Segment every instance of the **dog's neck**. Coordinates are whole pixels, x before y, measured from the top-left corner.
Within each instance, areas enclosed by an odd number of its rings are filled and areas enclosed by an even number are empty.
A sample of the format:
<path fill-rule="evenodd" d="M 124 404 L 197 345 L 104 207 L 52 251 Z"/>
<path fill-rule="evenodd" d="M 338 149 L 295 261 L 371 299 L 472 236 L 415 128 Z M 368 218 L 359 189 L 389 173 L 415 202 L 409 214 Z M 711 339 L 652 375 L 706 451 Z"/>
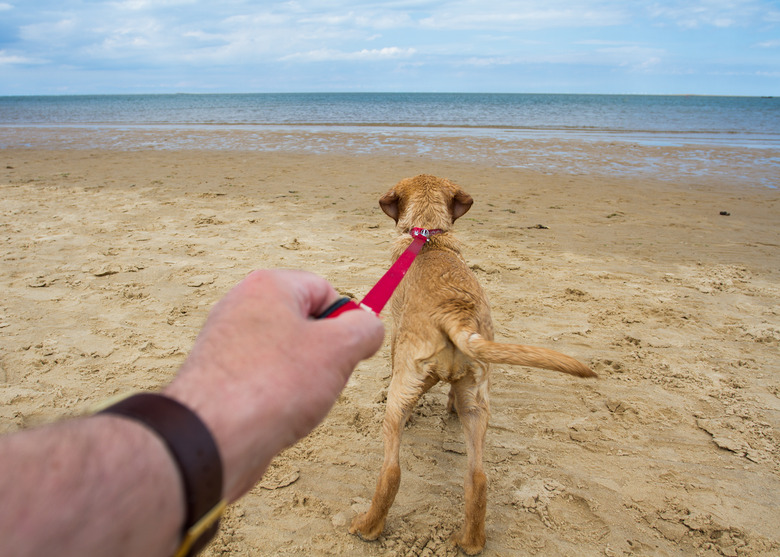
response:
<path fill-rule="evenodd" d="M 427 242 L 422 247 L 421 253 L 431 250 L 438 249 L 448 250 L 460 255 L 460 243 L 449 230 L 431 234 Z M 401 232 L 394 241 L 391 255 L 394 262 L 407 249 L 414 239 L 409 232 Z"/>

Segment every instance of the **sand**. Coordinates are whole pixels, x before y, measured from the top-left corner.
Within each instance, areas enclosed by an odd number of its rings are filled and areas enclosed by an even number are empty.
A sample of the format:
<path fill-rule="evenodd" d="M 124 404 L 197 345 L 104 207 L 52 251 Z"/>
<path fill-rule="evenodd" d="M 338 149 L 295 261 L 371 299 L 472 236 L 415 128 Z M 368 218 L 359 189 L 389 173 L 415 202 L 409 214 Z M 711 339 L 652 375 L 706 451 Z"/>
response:
<path fill-rule="evenodd" d="M 98 401 L 130 389 L 155 389 L 175 375 L 213 303 L 252 269 L 266 267 L 304 268 L 325 276 L 343 293 L 361 297 L 387 268 L 393 223 L 378 209 L 377 200 L 398 179 L 424 172 L 450 177 L 475 197 L 475 207 L 455 225 L 468 259 L 491 299 L 498 338 L 555 348 L 589 363 L 601 376 L 590 382 L 546 371 L 497 365 L 493 371 L 492 414 L 485 455 L 489 482 L 486 556 L 543 555 L 779 555 L 780 551 L 780 214 L 778 190 L 696 177 L 553 173 L 421 157 L 210 151 L 7 149 L 0 151 L 0 432 L 8 432 L 79 414 Z M 349 520 L 368 505 L 382 457 L 381 422 L 390 369 L 387 343 L 375 357 L 361 364 L 327 420 L 308 438 L 278 457 L 258 487 L 228 510 L 221 533 L 205 555 L 258 555 L 455 556 L 447 540 L 461 522 L 466 451 L 458 419 L 445 413 L 446 387 L 439 385 L 424 397 L 404 433 L 401 488 L 382 538 L 368 544 L 346 533 Z"/>

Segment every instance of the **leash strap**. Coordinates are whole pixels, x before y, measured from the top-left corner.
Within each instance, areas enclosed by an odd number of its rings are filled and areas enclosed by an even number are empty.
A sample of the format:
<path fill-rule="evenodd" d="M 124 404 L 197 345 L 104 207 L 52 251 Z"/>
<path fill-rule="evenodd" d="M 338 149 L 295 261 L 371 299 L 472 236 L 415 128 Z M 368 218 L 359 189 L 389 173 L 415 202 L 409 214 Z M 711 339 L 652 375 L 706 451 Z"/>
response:
<path fill-rule="evenodd" d="M 430 236 L 442 232 L 438 229 L 430 229 L 414 228 L 409 232 L 413 239 L 411 244 L 393 264 L 390 268 L 380 279 L 359 304 L 348 298 L 340 298 L 316 318 L 319 319 L 336 317 L 347 311 L 360 308 L 372 311 L 378 316 L 388 301 L 408 270 L 424 244 L 429 240 Z"/>

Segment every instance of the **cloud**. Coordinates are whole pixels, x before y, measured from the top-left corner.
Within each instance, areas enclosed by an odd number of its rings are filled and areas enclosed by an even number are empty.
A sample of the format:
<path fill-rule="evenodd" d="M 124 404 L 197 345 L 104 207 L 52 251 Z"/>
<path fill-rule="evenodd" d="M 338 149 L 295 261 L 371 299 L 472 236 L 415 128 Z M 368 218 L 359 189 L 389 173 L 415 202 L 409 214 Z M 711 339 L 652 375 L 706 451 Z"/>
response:
<path fill-rule="evenodd" d="M 328 26 L 342 26 L 378 29 L 394 29 L 413 25 L 413 21 L 409 13 L 404 12 L 388 11 L 380 9 L 370 9 L 360 8 L 359 10 L 342 13 L 328 13 L 308 15 L 300 18 L 298 23 L 305 24 Z"/>
<path fill-rule="evenodd" d="M 197 0 L 119 0 L 121 1 L 105 2 L 106 5 L 121 10 L 136 11 L 147 10 L 151 8 L 170 7 L 168 6 L 177 7 L 184 5 L 197 5 Z"/>
<path fill-rule="evenodd" d="M 627 22 L 629 18 L 625 9 L 618 3 L 603 5 L 573 2 L 552 2 L 543 7 L 537 2 L 510 3 L 506 6 L 487 3 L 481 1 L 471 9 L 457 10 L 443 10 L 419 21 L 421 27 L 437 29 L 458 29 L 462 30 L 479 29 L 496 29 L 531 30 L 579 27 L 601 27 L 617 25 Z"/>
<path fill-rule="evenodd" d="M 227 0 L 219 3 L 200 0 L 63 0 L 0 0 L 0 63 L 14 79 L 0 80 L 0 91 L 53 90 L 62 84 L 92 92 L 109 83 L 111 90 L 131 86 L 137 90 L 161 90 L 175 83 L 192 83 L 193 92 L 218 83 L 226 89 L 273 88 L 297 90 L 351 87 L 415 90 L 426 83 L 438 89 L 477 88 L 499 84 L 502 89 L 523 88 L 539 79 L 576 91 L 578 79 L 598 84 L 600 75 L 618 83 L 620 75 L 634 80 L 639 73 L 671 75 L 671 68 L 712 68 L 739 65 L 767 72 L 766 88 L 777 89 L 770 76 L 778 68 L 770 50 L 779 48 L 780 11 L 775 0 L 636 0 L 389 0 L 369 4 L 363 0 Z"/>
<path fill-rule="evenodd" d="M 46 21 L 24 25 L 19 28 L 19 37 L 25 41 L 42 45 L 54 43 L 58 43 L 65 40 L 71 40 L 80 35 L 83 36 L 84 30 L 77 19 L 70 17 L 67 17 L 53 21 Z"/>
<path fill-rule="evenodd" d="M 372 61 L 404 58 L 408 58 L 414 55 L 416 50 L 412 48 L 387 47 L 379 49 L 363 49 L 359 51 L 349 52 L 345 52 L 329 49 L 319 49 L 301 53 L 295 53 L 280 57 L 281 61 L 290 61 L 294 60 L 311 62 L 332 61 Z"/>
<path fill-rule="evenodd" d="M 471 56 L 455 63 L 457 65 L 480 67 L 496 67 L 514 65 L 533 65 L 626 68 L 633 72 L 645 72 L 660 65 L 667 53 L 664 49 L 652 47 L 626 41 L 614 41 L 595 39 L 589 39 L 574 42 L 569 45 L 560 45 L 554 49 L 552 44 L 542 45 L 519 55 L 491 56 Z"/>
<path fill-rule="evenodd" d="M 503 57 L 469 57 L 461 62 L 462 65 L 481 67 L 502 66 L 517 64 L 521 62 L 519 58 L 505 56 Z"/>
<path fill-rule="evenodd" d="M 640 62 L 632 64 L 627 64 L 632 72 L 641 73 L 649 72 L 653 70 L 662 64 L 662 59 L 659 57 L 650 57 Z"/>
<path fill-rule="evenodd" d="M 685 2 L 680 2 L 676 0 L 666 0 L 667 3 L 657 3 L 650 6 L 648 12 L 652 18 L 659 20 L 666 20 L 683 29 L 693 29 L 705 27 L 726 28 L 747 26 L 762 21 L 766 21 L 766 16 L 777 10 L 767 10 L 765 3 L 758 0 L 697 0 Z"/>
<path fill-rule="evenodd" d="M 584 40 L 576 41 L 573 43 L 577 45 L 592 46 L 617 46 L 617 47 L 630 45 L 633 44 L 625 41 L 614 40 L 592 39 L 588 39 Z"/>
<path fill-rule="evenodd" d="M 37 60 L 33 58 L 11 54 L 4 50 L 0 50 L 0 66 L 7 65 L 35 65 L 45 63 L 41 60 Z"/>

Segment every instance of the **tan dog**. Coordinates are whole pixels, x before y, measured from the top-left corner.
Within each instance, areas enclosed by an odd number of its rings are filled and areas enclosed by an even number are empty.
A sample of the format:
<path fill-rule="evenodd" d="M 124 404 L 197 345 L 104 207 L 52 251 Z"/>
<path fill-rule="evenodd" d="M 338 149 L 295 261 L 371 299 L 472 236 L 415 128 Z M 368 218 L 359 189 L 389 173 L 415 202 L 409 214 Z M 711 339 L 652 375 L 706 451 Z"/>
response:
<path fill-rule="evenodd" d="M 488 301 L 476 278 L 460 254 L 459 245 L 450 231 L 455 220 L 465 214 L 474 202 L 470 196 L 450 181 L 427 174 L 401 181 L 378 201 L 384 212 L 396 221 L 399 236 L 394 244 L 393 259 L 397 259 L 412 241 L 409 231 L 414 227 L 440 230 L 425 245 L 398 288 L 392 300 L 394 327 L 391 340 L 392 372 L 383 427 L 384 443 L 384 460 L 370 509 L 353 520 L 349 531 L 367 540 L 375 540 L 382 533 L 388 512 L 396 496 L 400 481 L 399 453 L 402 430 L 420 396 L 441 380 L 451 384 L 448 407 L 457 411 L 465 434 L 469 469 L 465 481 L 465 524 L 454 540 L 465 553 L 472 555 L 479 553 L 485 545 L 486 479 L 483 469 L 483 445 L 489 417 L 490 362 L 547 368 L 582 377 L 594 377 L 595 373 L 575 359 L 548 349 L 493 342 L 493 329 Z"/>

